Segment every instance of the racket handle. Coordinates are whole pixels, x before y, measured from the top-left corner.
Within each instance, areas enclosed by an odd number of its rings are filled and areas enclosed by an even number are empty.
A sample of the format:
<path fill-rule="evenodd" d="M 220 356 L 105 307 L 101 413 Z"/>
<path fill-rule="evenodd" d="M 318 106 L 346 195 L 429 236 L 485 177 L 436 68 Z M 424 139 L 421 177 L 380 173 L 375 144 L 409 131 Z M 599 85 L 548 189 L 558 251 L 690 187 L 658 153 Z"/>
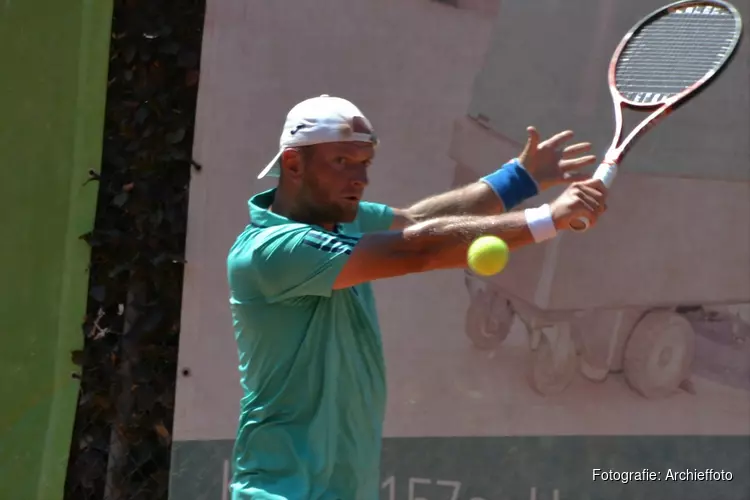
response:
<path fill-rule="evenodd" d="M 616 164 L 604 163 L 603 161 L 597 168 L 593 176 L 594 179 L 601 180 L 607 189 L 610 188 L 617 174 L 618 169 Z M 570 229 L 575 232 L 585 232 L 590 226 L 589 218 L 581 217 L 570 223 Z"/>

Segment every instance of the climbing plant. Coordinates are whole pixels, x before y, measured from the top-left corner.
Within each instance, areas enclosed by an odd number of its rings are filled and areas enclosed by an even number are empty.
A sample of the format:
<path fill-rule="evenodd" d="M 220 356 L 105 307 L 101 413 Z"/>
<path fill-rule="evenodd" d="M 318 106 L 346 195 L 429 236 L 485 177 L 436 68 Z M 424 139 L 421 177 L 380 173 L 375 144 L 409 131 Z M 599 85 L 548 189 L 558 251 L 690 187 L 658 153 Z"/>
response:
<path fill-rule="evenodd" d="M 177 364 L 189 180 L 192 170 L 201 168 L 191 160 L 205 0 L 114 0 L 102 161 L 100 167 L 90 170 L 91 181 L 99 184 L 95 228 L 81 237 L 91 246 L 90 280 L 87 313 L 83 323 L 84 349 L 70 354 L 80 367 L 81 384 L 65 490 L 65 500 L 146 500 L 167 498 Z"/>

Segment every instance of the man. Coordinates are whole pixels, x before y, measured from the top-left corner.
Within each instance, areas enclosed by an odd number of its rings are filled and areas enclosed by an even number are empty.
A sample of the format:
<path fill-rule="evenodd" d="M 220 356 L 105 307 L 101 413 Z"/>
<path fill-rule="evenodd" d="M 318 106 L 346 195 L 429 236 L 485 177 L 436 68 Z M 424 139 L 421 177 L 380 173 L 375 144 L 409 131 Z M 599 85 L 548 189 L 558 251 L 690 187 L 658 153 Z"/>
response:
<path fill-rule="evenodd" d="M 238 500 L 369 500 L 378 498 L 381 433 L 386 401 L 386 376 L 374 297 L 369 281 L 438 269 L 465 268 L 467 246 L 481 234 L 496 234 L 512 248 L 552 238 L 572 220 L 585 214 L 594 222 L 605 209 L 604 187 L 576 170 L 595 162 L 586 143 L 560 148 L 573 135 L 567 131 L 541 143 L 537 131 L 530 126 L 528 142 L 520 157 L 473 184 L 423 200 L 404 210 L 362 200 L 378 141 L 369 122 L 354 104 L 341 98 L 323 96 L 301 102 L 288 113 L 281 138 L 279 152 L 259 176 L 280 176 L 277 188 L 253 196 L 249 202 L 251 223 L 238 237 L 228 255 L 228 278 L 244 394 L 234 455 L 233 499 Z M 534 210 L 509 211 L 544 188 L 563 183 L 571 184 L 555 201 Z"/>

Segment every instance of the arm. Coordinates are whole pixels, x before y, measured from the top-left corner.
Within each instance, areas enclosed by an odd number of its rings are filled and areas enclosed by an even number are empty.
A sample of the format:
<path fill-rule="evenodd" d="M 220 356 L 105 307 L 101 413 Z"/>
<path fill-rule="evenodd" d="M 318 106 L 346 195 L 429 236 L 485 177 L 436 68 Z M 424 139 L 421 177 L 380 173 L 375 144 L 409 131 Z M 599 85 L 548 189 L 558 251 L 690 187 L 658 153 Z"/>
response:
<path fill-rule="evenodd" d="M 414 224 L 403 230 L 372 233 L 364 235 L 353 249 L 351 255 L 334 282 L 333 289 L 340 289 L 375 280 L 440 269 L 462 268 L 466 267 L 466 253 L 471 242 L 480 235 L 493 234 L 503 239 L 511 249 L 532 243 L 534 239 L 525 218 L 524 213 L 517 212 L 492 216 L 445 216 Z"/>
<path fill-rule="evenodd" d="M 357 243 L 333 284 L 334 289 L 346 288 L 360 283 L 409 274 L 441 269 L 462 268 L 466 267 L 466 253 L 471 242 L 481 235 L 492 234 L 504 240 L 511 250 L 555 236 L 556 231 L 567 229 L 571 221 L 585 215 L 593 221 L 605 210 L 605 190 L 600 181 L 591 180 L 572 185 L 551 204 L 535 209 L 490 216 L 446 216 L 415 223 L 403 230 L 371 233 L 363 236 Z"/>
<path fill-rule="evenodd" d="M 347 288 L 370 281 L 432 270 L 464 267 L 466 262 L 466 250 L 473 239 L 480 234 L 496 234 L 505 240 L 512 249 L 534 241 L 524 214 L 520 212 L 487 217 L 471 216 L 450 216 L 433 219 L 413 225 L 402 231 L 376 231 L 359 236 L 341 235 L 302 225 L 287 228 L 268 230 L 246 246 L 241 246 L 233 250 L 230 269 L 230 275 L 248 275 L 267 303 L 277 303 L 307 296 L 330 297 L 333 291 Z"/>
<path fill-rule="evenodd" d="M 402 229 L 412 224 L 442 216 L 455 215 L 496 215 L 510 210 L 527 199 L 531 198 L 539 192 L 536 183 L 517 159 L 503 165 L 501 169 L 471 184 L 440 194 L 425 199 L 405 209 L 394 209 L 394 216 L 391 229 Z"/>
<path fill-rule="evenodd" d="M 556 231 L 568 228 L 571 221 L 585 215 L 595 224 L 598 217 L 605 209 L 605 189 L 599 180 L 589 180 L 569 187 L 553 202 L 539 211 L 529 210 L 490 216 L 443 216 L 416 223 L 403 230 L 393 231 L 377 231 L 357 236 L 332 233 L 304 225 L 291 225 L 270 229 L 232 251 L 232 274 L 246 269 L 266 302 L 273 303 L 305 296 L 329 297 L 333 291 L 380 279 L 439 269 L 464 268 L 466 264 L 466 252 L 472 241 L 481 235 L 492 234 L 501 238 L 513 249 L 555 236 Z"/>
<path fill-rule="evenodd" d="M 488 215 L 499 214 L 505 211 L 502 201 L 492 189 L 485 182 L 477 181 L 468 185 L 424 199 L 405 209 L 394 209 L 394 217 L 392 229 L 400 229 L 414 223 L 442 216 L 455 215 Z"/>
<path fill-rule="evenodd" d="M 564 143 L 573 137 L 573 131 L 561 132 L 542 142 L 538 132 L 534 127 L 527 127 L 528 139 L 524 148 L 519 157 L 510 161 L 494 172 L 467 186 L 423 200 L 406 209 L 394 211 L 393 229 L 400 229 L 417 222 L 444 215 L 491 215 L 509 211 L 519 204 L 551 186 L 589 178 L 590 176 L 577 170 L 596 163 L 596 157 L 592 155 L 579 156 L 590 151 L 591 143 L 580 143 L 564 147 Z"/>

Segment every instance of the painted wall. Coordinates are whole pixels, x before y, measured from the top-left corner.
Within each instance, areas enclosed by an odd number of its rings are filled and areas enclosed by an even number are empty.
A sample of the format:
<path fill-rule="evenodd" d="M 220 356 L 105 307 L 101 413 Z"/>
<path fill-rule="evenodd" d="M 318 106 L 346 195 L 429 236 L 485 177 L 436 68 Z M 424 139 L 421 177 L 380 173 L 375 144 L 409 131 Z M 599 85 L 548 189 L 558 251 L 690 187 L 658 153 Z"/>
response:
<path fill-rule="evenodd" d="M 78 389 L 70 352 L 82 346 L 81 326 L 86 304 L 89 247 L 78 237 L 92 228 L 96 197 L 96 182 L 83 187 L 90 169 L 99 169 L 111 18 L 111 2 L 10 0 L 0 4 L 0 60 L 3 68 L 0 80 L 0 196 L 0 229 L 0 402 L 0 498 L 51 500 L 62 498 Z"/>
<path fill-rule="evenodd" d="M 641 141 L 629 157 L 611 197 L 609 213 L 595 231 L 516 251 L 503 275 L 484 280 L 460 271 L 425 274 L 375 283 L 389 373 L 390 396 L 385 426 L 382 498 L 540 499 L 633 498 L 748 498 L 750 453 L 750 152 L 750 70 L 747 43 L 722 79 Z M 254 178 L 276 151 L 284 115 L 298 100 L 324 93 L 350 98 L 368 115 L 383 141 L 372 172 L 368 198 L 400 206 L 475 179 L 520 152 L 527 125 L 534 124 L 547 136 L 569 127 L 603 153 L 611 139 L 613 119 L 604 73 L 614 47 L 629 26 L 662 3 L 655 0 L 430 1 L 321 0 L 317 2 L 214 0 L 208 2 L 195 148 L 195 158 L 205 166 L 191 184 L 187 268 L 176 413 L 172 498 L 224 498 L 240 396 L 224 266 L 227 250 L 248 220 L 247 198 L 273 184 Z M 713 469 L 733 472 L 732 482 L 658 482 L 631 484 L 592 482 L 593 467 L 622 470 Z M 750 1 L 734 2 L 747 17 Z"/>

